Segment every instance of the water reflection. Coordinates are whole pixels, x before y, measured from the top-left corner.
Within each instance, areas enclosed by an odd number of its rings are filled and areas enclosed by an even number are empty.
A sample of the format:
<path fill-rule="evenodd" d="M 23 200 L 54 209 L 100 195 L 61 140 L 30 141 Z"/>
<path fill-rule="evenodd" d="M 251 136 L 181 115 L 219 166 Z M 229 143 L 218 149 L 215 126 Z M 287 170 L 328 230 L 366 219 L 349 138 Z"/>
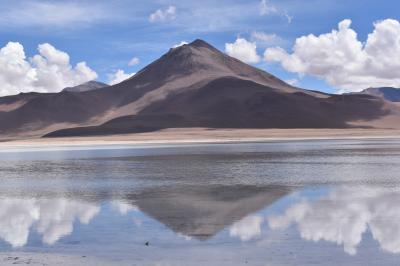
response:
<path fill-rule="evenodd" d="M 267 186 L 263 187 L 251 186 L 211 186 L 189 187 L 174 187 L 144 191 L 131 197 L 140 210 L 162 223 L 175 232 L 186 236 L 195 237 L 196 239 L 205 240 L 216 234 L 228 226 L 240 220 L 248 215 L 266 207 L 290 192 L 292 188 L 281 186 Z M 250 237 L 245 234 L 254 235 L 254 232 L 250 233 L 246 233 L 243 224 L 248 222 L 245 221 L 238 224 L 232 234 L 240 236 L 246 239 Z"/>
<path fill-rule="evenodd" d="M 15 247 L 22 247 L 27 244 L 30 232 L 34 231 L 41 235 L 43 243 L 49 245 L 55 244 L 59 239 L 72 233 L 74 224 L 77 219 L 82 224 L 89 224 L 94 217 L 99 214 L 102 209 L 102 202 L 108 202 L 113 210 L 124 216 L 133 211 L 145 214 L 163 224 L 179 235 L 189 239 L 193 237 L 200 240 L 206 240 L 232 224 L 231 235 L 244 240 L 250 239 L 261 232 L 260 224 L 262 219 L 257 216 L 245 217 L 267 206 L 291 191 L 289 187 L 273 186 L 264 187 L 248 186 L 237 186 L 227 187 L 223 186 L 183 187 L 160 187 L 123 195 L 119 195 L 119 199 L 103 199 L 89 202 L 85 196 L 79 199 L 80 195 L 70 195 L 67 199 L 65 193 L 58 198 L 45 199 L 37 198 L 24 199 L 8 197 L 0 199 L 0 238 Z M 136 226 L 140 226 L 142 222 L 140 218 L 133 216 L 133 222 Z"/>
<path fill-rule="evenodd" d="M 119 265 L 166 265 L 294 265 L 397 265 L 400 251 L 400 201 L 399 171 L 400 141 L 334 141 L 187 146 L 86 150 L 64 150 L 25 152 L 0 152 L 0 251 L 6 252 L 76 254 L 80 256 L 96 256 L 114 261 Z M 393 188 L 383 187 L 389 183 Z"/>
<path fill-rule="evenodd" d="M 235 259 L 242 258 L 239 252 L 245 252 L 250 257 L 257 258 L 261 265 L 263 261 L 261 254 L 269 254 L 270 260 L 282 263 L 282 257 L 289 251 L 296 255 L 296 262 L 303 264 L 312 263 L 312 259 L 317 252 L 320 257 L 338 256 L 346 254 L 357 255 L 364 240 L 371 251 L 371 242 L 377 242 L 382 250 L 392 253 L 400 253 L 400 205 L 400 189 L 366 186 L 348 187 L 350 186 L 307 188 L 272 185 L 268 186 L 204 186 L 175 186 L 159 187 L 115 195 L 111 193 L 88 197 L 85 193 L 79 194 L 60 194 L 51 198 L 32 197 L 28 198 L 18 198 L 4 195 L 0 200 L 0 238 L 15 248 L 27 247 L 53 248 L 75 252 L 82 250 L 100 250 L 103 254 L 107 249 L 114 254 L 121 252 L 131 259 L 140 259 L 136 254 L 145 254 L 146 259 L 151 260 L 152 252 L 158 251 L 164 257 L 175 257 L 182 253 L 180 258 L 186 260 L 194 256 L 200 257 L 210 253 L 210 249 L 215 249 L 226 258 L 230 258 L 229 264 L 238 264 L 232 256 L 233 249 L 238 253 Z M 322 243 L 336 243 L 325 250 Z M 146 249 L 145 243 L 149 241 L 153 249 Z M 30 238 L 40 239 L 43 247 Z M 293 263 L 288 256 L 285 261 Z M 140 253 L 130 253 L 132 249 Z M 369 231 L 372 237 L 366 237 Z M 376 252 L 375 258 L 381 258 Z"/>
<path fill-rule="evenodd" d="M 59 239 L 64 236 L 69 235 L 73 230 L 73 224 L 75 220 L 79 220 L 82 224 L 88 224 L 95 215 L 99 213 L 100 208 L 94 204 L 81 202 L 62 198 L 58 199 L 20 199 L 6 198 L 0 200 L 0 238 L 12 245 L 14 247 L 21 247 L 26 245 L 30 231 L 34 230 L 42 236 L 43 243 L 50 245 L 55 243 Z"/>
<path fill-rule="evenodd" d="M 235 237 L 237 237 L 243 241 L 247 241 L 252 239 L 261 235 L 261 225 L 263 221 L 263 217 L 259 215 L 250 215 L 235 223 L 230 229 L 230 236 Z"/>
<path fill-rule="evenodd" d="M 302 238 L 306 240 L 317 241 L 321 240 L 343 245 L 345 251 L 349 254 L 355 255 L 364 235 L 369 231 L 372 235 L 373 239 L 377 241 L 383 250 L 392 253 L 400 253 L 400 189 L 377 187 L 364 187 L 340 187 L 334 188 L 325 196 L 316 200 L 310 200 L 304 199 L 294 204 L 287 208 L 283 215 L 268 217 L 269 226 L 273 229 L 287 229 L 290 225 L 294 224 L 297 228 Z"/>

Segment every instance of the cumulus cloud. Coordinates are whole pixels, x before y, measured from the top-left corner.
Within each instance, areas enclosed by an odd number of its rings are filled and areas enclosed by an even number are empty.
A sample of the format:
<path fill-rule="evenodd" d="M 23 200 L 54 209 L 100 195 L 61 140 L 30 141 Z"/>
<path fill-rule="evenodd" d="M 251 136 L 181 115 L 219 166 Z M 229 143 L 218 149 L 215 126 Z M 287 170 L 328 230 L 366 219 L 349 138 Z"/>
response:
<path fill-rule="evenodd" d="M 241 38 L 237 38 L 235 42 L 233 43 L 226 43 L 225 46 L 225 51 L 228 55 L 236 58 L 246 63 L 257 63 L 260 61 L 260 57 L 257 53 L 256 47 L 256 43 L 254 42 L 250 42 L 245 39 Z"/>
<path fill-rule="evenodd" d="M 162 22 L 166 21 L 173 20 L 176 18 L 176 11 L 177 11 L 176 7 L 171 5 L 167 8 L 163 10 L 161 9 L 156 10 L 154 13 L 150 14 L 149 19 L 150 22 Z"/>
<path fill-rule="evenodd" d="M 400 191 L 387 188 L 365 187 L 339 187 L 325 197 L 315 201 L 309 201 L 305 200 L 299 203 L 295 203 L 287 209 L 283 215 L 279 216 L 270 216 L 267 218 L 270 227 L 274 230 L 287 228 L 292 224 L 296 225 L 302 238 L 312 241 L 325 241 L 343 245 L 344 250 L 349 254 L 353 255 L 357 253 L 357 248 L 360 244 L 365 233 L 369 230 L 382 249 L 388 252 L 395 253 L 400 253 L 400 225 L 398 222 L 400 218 L 400 207 L 398 203 L 400 200 Z"/>
<path fill-rule="evenodd" d="M 266 0 L 262 0 L 260 3 L 260 15 L 266 15 L 279 12 L 278 11 L 277 8 L 268 1 Z"/>
<path fill-rule="evenodd" d="M 119 69 L 115 72 L 110 74 L 108 74 L 108 84 L 110 85 L 114 85 L 119 83 L 135 75 L 137 73 L 125 73 L 124 70 Z"/>
<path fill-rule="evenodd" d="M 133 66 L 139 64 L 140 63 L 140 59 L 136 57 L 133 57 L 128 63 L 129 66 Z"/>
<path fill-rule="evenodd" d="M 73 224 L 77 218 L 82 224 L 88 224 L 100 210 L 99 206 L 89 203 L 85 203 L 63 199 L 2 199 L 0 202 L 0 238 L 12 245 L 14 247 L 23 247 L 27 243 L 30 231 L 33 228 L 42 235 L 42 242 L 50 245 L 53 244 L 62 237 L 71 233 L 73 229 Z"/>
<path fill-rule="evenodd" d="M 397 55 L 400 54 L 400 25 L 399 21 L 392 19 L 388 19 L 381 21 L 375 22 L 373 32 L 369 34 L 365 42 L 361 42 L 358 38 L 357 34 L 351 27 L 351 20 L 346 19 L 340 22 L 337 30 L 332 30 L 332 32 L 316 36 L 312 34 L 305 36 L 296 39 L 292 52 L 290 53 L 279 47 L 265 49 L 264 60 L 279 62 L 285 70 L 303 75 L 307 74 L 323 79 L 332 86 L 338 88 L 340 92 L 357 92 L 369 87 L 376 87 L 387 86 L 400 87 L 400 61 Z"/>
<path fill-rule="evenodd" d="M 247 241 L 252 239 L 260 235 L 261 235 L 261 225 L 263 220 L 264 219 L 260 216 L 253 215 L 251 216 L 246 217 L 232 225 L 229 232 L 231 237 L 237 237 L 241 239 L 243 241 Z"/>
<path fill-rule="evenodd" d="M 97 74 L 87 66 L 85 62 L 81 62 L 74 66 L 70 65 L 70 58 L 68 54 L 57 49 L 48 43 L 40 44 L 38 48 L 39 53 L 31 58 L 27 58 L 24 51 L 24 47 L 19 42 L 9 42 L 6 46 L 0 49 L 0 96 L 16 94 L 23 92 L 58 92 L 66 87 L 72 87 L 97 78 Z"/>

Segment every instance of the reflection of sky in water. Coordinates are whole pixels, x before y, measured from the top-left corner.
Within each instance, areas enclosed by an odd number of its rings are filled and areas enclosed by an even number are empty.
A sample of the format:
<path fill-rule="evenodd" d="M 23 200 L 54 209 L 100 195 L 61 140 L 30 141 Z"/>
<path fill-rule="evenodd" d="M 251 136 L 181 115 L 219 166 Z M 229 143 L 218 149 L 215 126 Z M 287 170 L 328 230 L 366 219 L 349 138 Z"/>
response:
<path fill-rule="evenodd" d="M 95 215 L 99 212 L 100 208 L 94 204 L 86 203 L 81 203 L 76 201 L 65 199 L 14 199 L 8 198 L 6 199 L 0 199 L 0 237 L 14 247 L 21 247 L 26 245 L 30 229 L 33 229 L 42 236 L 42 242 L 49 245 L 53 244 L 63 236 L 71 234 L 73 230 L 73 224 L 75 220 L 79 220 L 82 224 L 88 224 Z"/>
<path fill-rule="evenodd" d="M 307 240 L 332 242 L 343 246 L 345 251 L 351 255 L 355 255 L 364 235 L 369 231 L 374 239 L 378 242 L 382 250 L 393 253 L 400 253 L 400 190 L 391 188 L 361 187 L 336 187 L 326 196 L 314 201 L 310 201 L 305 198 L 287 208 L 283 215 L 268 217 L 269 224 L 272 229 L 283 229 L 287 228 L 292 224 L 296 225 L 301 237 Z"/>
<path fill-rule="evenodd" d="M 116 200 L 93 202 L 63 198 L 43 199 L 22 199 L 4 198 L 0 200 L 0 237 L 3 241 L 1 248 L 5 250 L 60 252 L 76 254 L 92 254 L 109 258 L 125 260 L 138 259 L 146 261 L 169 259 L 174 262 L 204 256 L 210 261 L 231 264 L 240 264 L 247 261 L 257 264 L 266 258 L 273 262 L 298 262 L 298 264 L 307 264 L 312 262 L 331 258 L 339 262 L 365 262 L 365 258 L 383 259 L 389 264 L 397 260 L 396 254 L 400 253 L 400 242 L 399 209 L 400 191 L 395 189 L 369 186 L 341 187 L 336 186 L 301 189 L 282 196 L 264 208 L 235 220 L 228 220 L 231 213 L 221 214 L 229 217 L 218 217 L 226 223 L 224 227 L 209 238 L 204 239 L 190 235 L 190 231 L 179 232 L 179 227 L 172 228 L 170 221 L 158 220 L 146 214 L 155 211 L 143 209 L 130 200 Z M 215 217 L 200 219 L 195 231 L 207 230 L 207 223 L 217 221 Z M 182 218 L 174 222 L 183 228 L 194 221 Z M 235 201 L 239 208 L 249 208 L 243 201 Z M 214 207 L 210 206 L 206 210 L 211 213 Z M 230 205 L 223 199 L 225 206 Z M 149 241 L 149 246 L 144 245 Z"/>
<path fill-rule="evenodd" d="M 211 146 L 210 150 L 191 146 L 178 148 L 174 147 L 113 150 L 79 151 L 68 150 L 45 152 L 33 158 L 31 153 L 6 156 L 0 155 L 0 175 L 5 181 L 0 186 L 0 249 L 6 251 L 50 252 L 71 254 L 92 255 L 132 262 L 142 265 L 153 265 L 158 262 L 170 265 L 266 265 L 353 264 L 397 265 L 400 253 L 400 184 L 396 177 L 399 172 L 399 144 L 378 141 L 366 142 L 347 141 L 331 142 L 324 141 L 315 145 L 308 142 Z M 286 175 L 296 175 L 296 182 L 292 182 Z M 342 173 L 352 173 L 346 180 Z M 321 145 L 326 148 L 325 152 L 321 151 Z M 22 168 L 18 171 L 15 162 Z M 320 174 L 322 182 L 317 182 Z M 170 175 L 175 181 L 170 183 Z"/>

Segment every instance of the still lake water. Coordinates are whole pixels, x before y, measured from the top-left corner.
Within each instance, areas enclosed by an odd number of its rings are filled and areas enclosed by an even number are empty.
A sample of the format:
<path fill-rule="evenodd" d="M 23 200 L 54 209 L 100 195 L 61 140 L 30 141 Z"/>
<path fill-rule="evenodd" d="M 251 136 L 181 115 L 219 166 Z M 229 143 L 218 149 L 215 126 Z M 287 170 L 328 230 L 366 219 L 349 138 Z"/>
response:
<path fill-rule="evenodd" d="M 400 140 L 323 140 L 258 143 L 175 145 L 111 146 L 43 148 L 39 149 L 11 148 L 0 151 L 0 252 L 38 252 L 93 256 L 119 264 L 140 265 L 400 265 Z"/>

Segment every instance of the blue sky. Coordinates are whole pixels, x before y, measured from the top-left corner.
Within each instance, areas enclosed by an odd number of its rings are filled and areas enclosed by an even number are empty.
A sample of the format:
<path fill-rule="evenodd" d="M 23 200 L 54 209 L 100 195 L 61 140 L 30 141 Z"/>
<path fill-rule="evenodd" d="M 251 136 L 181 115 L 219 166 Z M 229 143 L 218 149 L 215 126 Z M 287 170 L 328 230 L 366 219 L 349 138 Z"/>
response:
<path fill-rule="evenodd" d="M 342 84 L 336 81 L 328 81 L 317 74 L 318 70 L 299 70 L 299 68 L 282 66 L 283 59 L 263 60 L 263 52 L 270 47 L 281 47 L 290 55 L 296 38 L 310 34 L 318 35 L 330 32 L 338 27 L 338 23 L 346 19 L 352 20 L 350 28 L 356 32 L 359 41 L 366 42 L 368 36 L 374 29 L 374 23 L 388 19 L 398 20 L 399 1 L 390 0 L 381 1 L 373 0 L 338 1 L 334 0 L 309 0 L 305 1 L 285 0 L 229 0 L 211 1 L 207 0 L 197 1 L 129 1 L 125 0 L 105 1 L 16 1 L 0 0 L 0 47 L 4 47 L 9 41 L 21 43 L 28 58 L 38 53 L 38 44 L 48 43 L 69 55 L 72 66 L 81 61 L 85 61 L 88 66 L 98 74 L 98 80 L 107 81 L 110 74 L 120 69 L 127 73 L 133 73 L 159 57 L 174 45 L 184 41 L 189 42 L 197 38 L 203 39 L 225 52 L 226 43 L 233 43 L 239 38 L 255 44 L 260 60 L 252 64 L 285 80 L 293 81 L 300 87 L 331 92 L 352 87 L 348 83 Z M 264 41 L 254 38 L 254 31 L 270 36 L 270 40 Z M 136 56 L 141 63 L 129 66 L 128 62 Z M 391 83 L 384 79 L 383 85 L 398 84 L 391 79 Z M 366 82 L 357 84 L 364 86 Z M 380 84 L 377 80 L 374 84 Z"/>

